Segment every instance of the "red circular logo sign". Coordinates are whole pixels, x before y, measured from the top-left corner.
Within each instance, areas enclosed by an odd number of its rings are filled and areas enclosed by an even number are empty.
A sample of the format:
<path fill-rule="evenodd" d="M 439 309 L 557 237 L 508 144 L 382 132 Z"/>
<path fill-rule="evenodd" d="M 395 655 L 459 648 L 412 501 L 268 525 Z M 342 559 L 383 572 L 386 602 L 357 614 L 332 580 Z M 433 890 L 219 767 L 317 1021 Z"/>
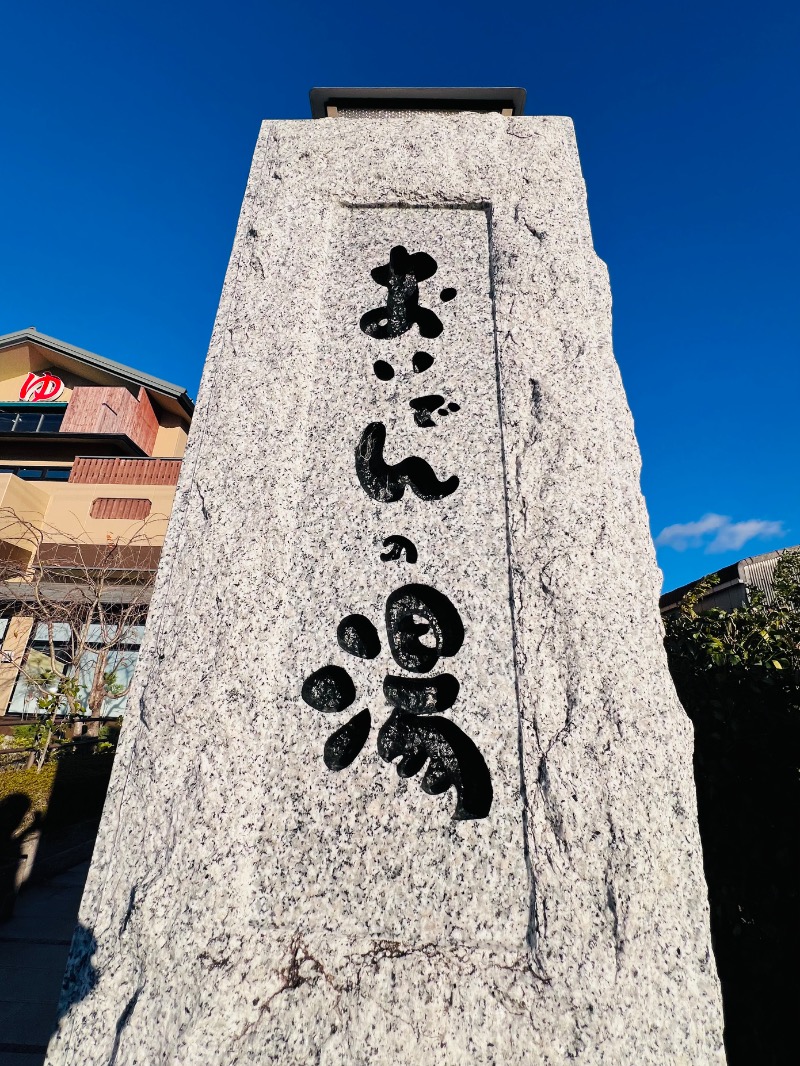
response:
<path fill-rule="evenodd" d="M 37 374 L 31 372 L 21 387 L 19 395 L 21 400 L 32 402 L 43 401 L 51 401 L 57 399 L 63 391 L 65 386 L 61 379 L 51 373 Z"/>

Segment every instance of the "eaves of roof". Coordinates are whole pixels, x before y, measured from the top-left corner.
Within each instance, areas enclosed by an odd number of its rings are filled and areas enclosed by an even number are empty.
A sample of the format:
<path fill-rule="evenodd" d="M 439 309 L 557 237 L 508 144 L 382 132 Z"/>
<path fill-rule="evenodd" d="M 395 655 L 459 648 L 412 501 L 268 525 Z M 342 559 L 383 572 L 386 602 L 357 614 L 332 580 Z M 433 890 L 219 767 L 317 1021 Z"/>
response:
<path fill-rule="evenodd" d="M 718 579 L 711 590 L 717 590 L 724 586 L 739 584 L 748 584 L 746 577 L 746 567 L 779 557 L 786 551 L 794 551 L 798 548 L 784 548 L 770 552 L 745 558 L 714 571 Z M 665 593 L 660 597 L 659 604 L 662 611 L 676 607 L 684 596 L 699 584 L 706 577 L 703 577 Z"/>
<path fill-rule="evenodd" d="M 659 602 L 660 610 L 664 610 L 678 605 L 685 595 L 695 588 L 706 575 L 661 595 Z M 734 584 L 740 582 L 739 563 L 734 563 L 715 570 L 718 580 L 712 588 L 716 589 L 723 585 Z"/>
<path fill-rule="evenodd" d="M 0 335 L 0 350 L 26 343 L 31 343 L 121 379 L 131 384 L 141 386 L 176 402 L 190 420 L 194 412 L 194 404 L 184 388 L 134 369 L 41 333 L 32 327 L 18 332 Z"/>

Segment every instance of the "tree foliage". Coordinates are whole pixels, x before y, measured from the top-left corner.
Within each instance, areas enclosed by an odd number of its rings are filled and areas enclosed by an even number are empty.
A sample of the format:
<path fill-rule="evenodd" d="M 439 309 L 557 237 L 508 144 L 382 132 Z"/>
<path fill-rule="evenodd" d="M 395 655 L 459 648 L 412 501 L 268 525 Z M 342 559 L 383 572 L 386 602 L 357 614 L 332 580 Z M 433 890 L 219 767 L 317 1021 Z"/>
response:
<path fill-rule="evenodd" d="M 699 820 L 711 909 L 712 937 L 722 986 L 726 1026 L 726 1050 L 730 1066 L 773 1066 L 794 1061 L 797 1043 L 793 1018 L 800 989 L 795 960 L 800 947 L 800 898 L 796 859 L 800 808 L 800 550 L 783 553 L 774 576 L 772 598 L 750 589 L 748 601 L 734 610 L 700 609 L 703 598 L 717 582 L 714 575 L 695 586 L 665 623 L 665 645 L 678 694 L 695 728 L 695 769 Z"/>
<path fill-rule="evenodd" d="M 800 671 L 800 551 L 785 552 L 778 563 L 774 577 L 774 598 L 771 602 L 758 590 L 750 589 L 748 602 L 731 611 L 716 609 L 698 611 L 698 604 L 718 582 L 717 575 L 711 575 L 696 585 L 684 598 L 677 613 L 665 620 L 666 646 L 676 684 L 688 686 L 687 697 L 698 686 L 713 680 L 715 685 L 723 678 L 726 690 L 733 684 L 742 683 L 749 689 L 777 685 L 796 695 Z"/>

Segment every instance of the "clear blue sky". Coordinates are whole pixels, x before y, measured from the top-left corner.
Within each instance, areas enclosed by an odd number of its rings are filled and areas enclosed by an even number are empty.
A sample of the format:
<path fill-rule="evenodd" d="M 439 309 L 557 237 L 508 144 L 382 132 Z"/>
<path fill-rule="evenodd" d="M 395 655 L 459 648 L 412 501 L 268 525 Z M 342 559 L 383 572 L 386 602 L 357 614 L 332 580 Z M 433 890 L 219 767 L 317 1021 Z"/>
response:
<path fill-rule="evenodd" d="M 307 91 L 313 85 L 522 85 L 528 89 L 528 114 L 567 114 L 575 120 L 597 252 L 609 265 L 614 299 L 615 345 L 644 457 L 643 483 L 655 536 L 670 526 L 657 549 L 668 588 L 746 555 L 800 542 L 798 490 L 799 179 L 798 152 L 800 6 L 791 2 L 561 2 L 500 5 L 465 0 L 419 4 L 186 2 L 135 3 L 31 0 L 3 6 L 0 23 L 4 43 L 0 100 L 0 333 L 29 326 L 185 385 L 195 395 L 260 120 L 308 117 Z"/>

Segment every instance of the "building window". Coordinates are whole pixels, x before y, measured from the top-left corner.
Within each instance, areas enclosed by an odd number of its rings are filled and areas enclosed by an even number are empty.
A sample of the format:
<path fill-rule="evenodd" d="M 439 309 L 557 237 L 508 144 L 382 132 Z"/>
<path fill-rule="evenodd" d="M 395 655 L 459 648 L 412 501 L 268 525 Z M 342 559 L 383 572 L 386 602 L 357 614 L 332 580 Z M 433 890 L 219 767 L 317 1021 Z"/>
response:
<path fill-rule="evenodd" d="M 144 632 L 144 626 L 127 626 L 122 632 L 118 632 L 118 627 L 106 625 L 90 625 L 85 636 L 87 649 L 82 658 L 82 665 L 78 672 L 81 683 L 81 701 L 87 705 L 93 685 L 102 686 L 103 698 L 100 713 L 101 717 L 118 717 L 124 714 L 130 685 L 139 655 L 139 651 Z"/>
<path fill-rule="evenodd" d="M 62 404 L 58 410 L 42 410 L 31 404 L 0 406 L 0 433 L 47 434 L 59 432 L 67 406 Z"/>
<path fill-rule="evenodd" d="M 33 636 L 21 665 L 7 713 L 26 715 L 41 713 L 37 705 L 42 689 L 53 691 L 57 688 L 59 678 L 68 670 L 71 656 L 71 634 L 69 625 L 65 623 L 54 623 L 50 626 L 41 623 L 34 627 Z M 50 653 L 50 632 L 52 628 L 53 660 Z"/>
<path fill-rule="evenodd" d="M 80 632 L 80 639 L 75 639 L 68 623 L 37 624 L 17 678 L 7 713 L 28 717 L 43 713 L 37 705 L 43 689 L 55 691 L 61 676 L 77 677 L 79 684 L 78 700 L 89 709 L 91 702 L 101 700 L 97 717 L 118 717 L 124 714 L 130 685 L 145 626 L 128 624 L 122 629 L 116 624 L 107 622 L 103 624 L 89 624 Z M 52 630 L 53 656 L 51 660 L 50 630 Z"/>
<path fill-rule="evenodd" d="M 0 474 L 12 474 L 24 480 L 68 481 L 71 471 L 71 467 L 41 467 L 19 466 L 0 466 Z"/>

